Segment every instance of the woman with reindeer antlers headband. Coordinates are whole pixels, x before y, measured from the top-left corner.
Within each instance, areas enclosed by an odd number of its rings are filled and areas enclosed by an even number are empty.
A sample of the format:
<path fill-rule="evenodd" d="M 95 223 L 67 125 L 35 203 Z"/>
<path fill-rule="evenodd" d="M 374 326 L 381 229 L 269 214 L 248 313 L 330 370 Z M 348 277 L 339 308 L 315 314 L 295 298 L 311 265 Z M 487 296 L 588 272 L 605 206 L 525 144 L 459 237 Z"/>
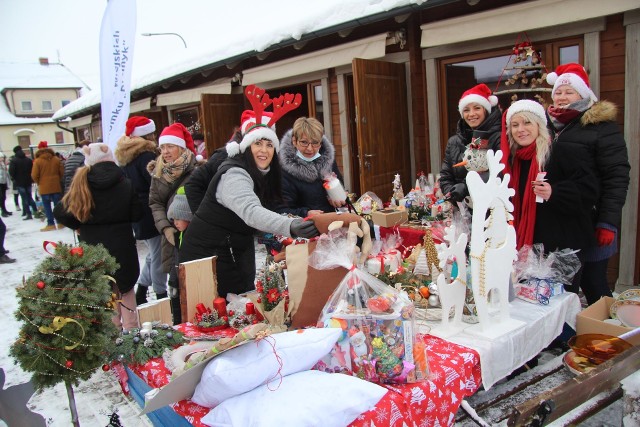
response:
<path fill-rule="evenodd" d="M 273 206 L 282 199 L 281 188 L 281 171 L 278 159 L 279 142 L 274 125 L 279 118 L 300 105 L 301 95 L 286 94 L 272 100 L 261 88 L 251 85 L 245 89 L 245 94 L 253 106 L 253 110 L 244 110 L 241 119 L 241 141 L 230 141 L 226 147 L 229 158 L 220 165 L 186 231 L 180 253 L 180 263 L 214 255 L 218 255 L 217 264 L 218 292 L 223 298 L 228 293 L 242 293 L 253 289 L 255 276 L 255 260 L 254 233 L 258 230 L 265 232 L 295 237 L 311 238 L 320 234 L 312 222 L 283 216 L 269 210 L 264 206 Z M 273 113 L 263 111 L 273 103 Z"/>

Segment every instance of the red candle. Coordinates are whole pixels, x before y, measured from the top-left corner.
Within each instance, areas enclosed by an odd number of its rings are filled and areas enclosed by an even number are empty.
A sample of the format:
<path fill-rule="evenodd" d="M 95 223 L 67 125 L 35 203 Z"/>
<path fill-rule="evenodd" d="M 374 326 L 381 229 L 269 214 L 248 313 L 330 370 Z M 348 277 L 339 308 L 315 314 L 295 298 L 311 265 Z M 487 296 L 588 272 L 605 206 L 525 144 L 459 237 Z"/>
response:
<path fill-rule="evenodd" d="M 220 317 L 227 316 L 226 303 L 225 299 L 221 297 L 216 297 L 213 302 L 213 306 L 217 313 L 218 313 L 218 317 Z"/>
<path fill-rule="evenodd" d="M 202 314 L 206 313 L 206 307 L 201 303 L 199 303 L 196 305 L 196 309 L 198 314 Z"/>
<path fill-rule="evenodd" d="M 246 308 L 245 310 L 247 315 L 251 315 L 255 314 L 255 308 L 253 303 L 251 302 L 247 302 L 246 304 Z"/>

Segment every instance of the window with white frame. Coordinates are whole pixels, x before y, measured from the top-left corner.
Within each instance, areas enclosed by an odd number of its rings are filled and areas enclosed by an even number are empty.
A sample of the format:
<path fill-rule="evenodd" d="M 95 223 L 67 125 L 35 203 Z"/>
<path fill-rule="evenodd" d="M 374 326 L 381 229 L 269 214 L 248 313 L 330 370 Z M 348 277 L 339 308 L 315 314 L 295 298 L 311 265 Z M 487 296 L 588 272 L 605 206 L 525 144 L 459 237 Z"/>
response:
<path fill-rule="evenodd" d="M 21 110 L 24 111 L 32 111 L 32 105 L 30 101 L 21 101 Z"/>
<path fill-rule="evenodd" d="M 53 110 L 52 103 L 51 101 L 47 100 L 43 100 L 42 103 L 42 110 L 45 111 L 51 111 Z"/>

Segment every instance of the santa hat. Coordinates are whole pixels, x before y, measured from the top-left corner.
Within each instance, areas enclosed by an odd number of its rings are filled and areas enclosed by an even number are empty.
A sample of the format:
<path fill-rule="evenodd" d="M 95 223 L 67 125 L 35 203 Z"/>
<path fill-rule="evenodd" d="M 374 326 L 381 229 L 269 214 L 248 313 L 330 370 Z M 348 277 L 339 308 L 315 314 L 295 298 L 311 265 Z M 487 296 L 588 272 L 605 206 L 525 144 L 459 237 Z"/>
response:
<path fill-rule="evenodd" d="M 487 112 L 491 112 L 493 106 L 498 105 L 498 98 L 490 93 L 492 92 L 487 85 L 482 83 L 477 85 L 463 93 L 459 102 L 458 108 L 461 115 L 466 106 L 472 103 L 476 103 L 482 106 Z"/>
<path fill-rule="evenodd" d="M 245 110 L 242 114 L 240 128 L 243 138 L 239 144 L 234 141 L 229 142 L 226 147 L 228 155 L 232 157 L 239 153 L 244 153 L 246 149 L 256 141 L 263 139 L 271 140 L 277 153 L 279 150 L 279 140 L 275 131 L 275 124 L 267 126 L 273 115 L 269 112 L 262 112 L 261 123 L 256 123 L 256 116 L 254 110 Z"/>
<path fill-rule="evenodd" d="M 525 99 L 514 102 L 509 108 L 506 113 L 506 124 L 509 125 L 512 117 L 518 113 L 524 112 L 528 112 L 533 114 L 539 117 L 544 125 L 548 124 L 547 123 L 547 119 L 544 107 L 538 102 L 532 100 Z"/>
<path fill-rule="evenodd" d="M 557 67 L 555 71 L 548 74 L 546 79 L 549 84 L 553 85 L 552 96 L 553 97 L 558 87 L 565 85 L 569 85 L 579 93 L 583 99 L 589 99 L 596 103 L 597 99 L 594 93 L 590 88 L 589 79 L 585 69 L 582 65 L 575 63 L 568 63 Z"/>
<path fill-rule="evenodd" d="M 115 159 L 111 150 L 107 144 L 103 143 L 92 143 L 81 148 L 85 157 L 84 162 L 85 166 L 92 166 L 97 163 L 104 162 L 115 162 Z"/>
<path fill-rule="evenodd" d="M 125 135 L 130 137 L 141 136 L 147 135 L 153 133 L 156 129 L 154 121 L 146 117 L 140 116 L 132 116 L 127 120 L 126 124 Z"/>
<path fill-rule="evenodd" d="M 37 147 L 39 149 L 47 148 L 48 146 L 48 142 L 46 141 L 40 141 Z"/>
<path fill-rule="evenodd" d="M 244 153 L 247 148 L 257 141 L 264 139 L 270 140 L 273 143 L 276 153 L 279 151 L 279 141 L 275 131 L 275 123 L 285 114 L 300 106 L 302 98 L 301 94 L 291 94 L 287 93 L 271 100 L 265 90 L 254 85 L 250 85 L 245 88 L 245 94 L 252 106 L 254 110 L 246 110 L 242 113 L 240 130 L 243 138 L 239 144 L 235 141 L 228 142 L 226 146 L 226 150 L 229 157 L 233 157 L 239 153 Z M 273 105 L 273 113 L 264 111 L 269 105 Z"/>
<path fill-rule="evenodd" d="M 172 144 L 189 150 L 195 155 L 195 147 L 190 133 L 184 125 L 180 123 L 175 123 L 164 128 L 158 140 L 160 146 L 164 144 Z"/>

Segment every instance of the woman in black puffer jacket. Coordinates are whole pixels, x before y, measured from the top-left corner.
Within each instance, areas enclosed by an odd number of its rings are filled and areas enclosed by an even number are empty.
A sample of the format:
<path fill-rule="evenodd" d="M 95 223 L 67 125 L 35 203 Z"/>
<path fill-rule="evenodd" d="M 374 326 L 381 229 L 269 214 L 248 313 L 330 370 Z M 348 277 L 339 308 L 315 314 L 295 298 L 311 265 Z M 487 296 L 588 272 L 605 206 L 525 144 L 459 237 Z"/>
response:
<path fill-rule="evenodd" d="M 464 152 L 473 141 L 483 148 L 492 149 L 494 152 L 500 148 L 501 122 L 501 113 L 499 108 L 495 108 L 498 102 L 497 97 L 493 96 L 489 88 L 484 84 L 480 84 L 463 93 L 458 106 L 461 118 L 458 122 L 456 134 L 450 137 L 446 147 L 444 160 L 441 167 L 439 183 L 442 192 L 448 200 L 455 203 L 461 201 L 469 194 L 466 183 L 467 168 L 463 166 L 454 166 L 462 161 Z"/>

